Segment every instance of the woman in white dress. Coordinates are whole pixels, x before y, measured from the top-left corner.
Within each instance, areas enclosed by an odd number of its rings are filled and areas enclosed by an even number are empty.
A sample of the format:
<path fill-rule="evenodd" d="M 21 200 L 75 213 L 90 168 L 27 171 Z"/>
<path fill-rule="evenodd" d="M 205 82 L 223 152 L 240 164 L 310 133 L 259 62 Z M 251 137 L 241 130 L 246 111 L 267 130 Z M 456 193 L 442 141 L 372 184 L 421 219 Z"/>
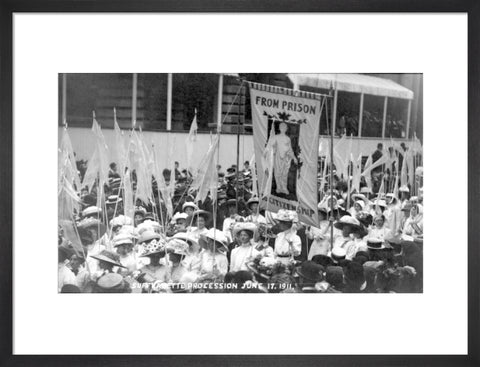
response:
<path fill-rule="evenodd" d="M 230 262 L 230 271 L 236 272 L 242 270 L 248 270 L 246 264 L 260 254 L 254 247 L 252 243 L 252 240 L 256 227 L 254 223 L 244 222 L 246 223 L 238 223 L 234 226 L 233 231 L 233 235 L 238 240 L 239 246 L 233 249 L 231 253 Z"/>
<path fill-rule="evenodd" d="M 420 204 L 416 204 L 412 206 L 410 211 L 410 215 L 405 222 L 404 227 L 402 233 L 402 239 L 406 240 L 410 240 L 418 238 L 423 238 L 423 206 Z"/>
<path fill-rule="evenodd" d="M 273 171 L 275 179 L 277 193 L 280 193 L 288 195 L 289 193 L 287 186 L 288 182 L 288 174 L 292 160 L 296 165 L 298 162 L 292 148 L 290 137 L 286 135 L 287 129 L 287 124 L 283 122 L 279 126 L 280 133 L 270 137 L 265 152 L 273 151 L 274 157 L 274 167 Z M 267 158 L 268 154 L 264 157 Z"/>
<path fill-rule="evenodd" d="M 328 255 L 331 250 L 330 231 L 330 223 L 327 219 L 327 209 L 323 207 L 319 207 L 318 216 L 319 214 L 319 226 L 315 227 L 311 226 L 306 230 L 306 234 L 309 239 L 313 241 L 310 248 L 308 255 L 308 260 L 310 260 L 316 255 Z"/>
<path fill-rule="evenodd" d="M 223 232 L 215 228 L 210 228 L 206 234 L 200 237 L 200 244 L 205 247 L 201 254 L 200 265 L 199 270 L 200 276 L 199 280 L 211 278 L 223 278 L 228 271 L 228 260 L 226 254 L 228 247 L 228 238 Z"/>

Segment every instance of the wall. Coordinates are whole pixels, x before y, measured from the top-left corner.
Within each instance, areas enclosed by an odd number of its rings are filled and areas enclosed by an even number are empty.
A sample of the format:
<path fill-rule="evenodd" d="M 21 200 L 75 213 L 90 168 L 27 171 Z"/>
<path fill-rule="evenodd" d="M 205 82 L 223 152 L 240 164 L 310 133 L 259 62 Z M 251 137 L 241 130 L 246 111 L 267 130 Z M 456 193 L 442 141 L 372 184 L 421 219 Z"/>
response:
<path fill-rule="evenodd" d="M 167 156 L 170 148 L 175 144 L 174 153 L 175 160 L 179 162 L 182 169 L 186 166 L 186 150 L 185 146 L 188 133 L 147 132 L 143 132 L 148 145 L 154 145 L 157 156 L 164 162 L 164 166 L 167 166 Z M 78 159 L 88 160 L 92 156 L 95 141 L 94 141 L 91 129 L 83 128 L 75 128 L 69 127 L 69 132 L 73 147 Z M 220 142 L 220 149 L 219 160 L 223 170 L 236 163 L 237 155 L 237 136 L 233 134 L 222 134 Z M 365 156 L 369 155 L 375 150 L 378 143 L 383 141 L 380 139 L 372 138 L 353 138 L 352 145 L 352 153 L 355 158 L 360 153 Z M 210 140 L 210 134 L 199 133 L 197 136 L 197 141 L 192 163 L 194 167 L 198 166 L 208 148 Z M 245 160 L 250 160 L 253 154 L 253 139 L 252 135 L 240 135 L 240 167 Z M 114 161 L 116 156 L 114 130 L 110 129 L 102 130 Z M 344 157 L 350 144 L 346 142 L 339 143 L 339 138 L 334 138 L 334 145 L 341 156 Z M 323 149 L 328 149 L 329 136 L 321 138 L 321 145 Z M 389 144 L 391 139 L 387 139 L 382 142 L 386 148 Z M 406 140 L 400 139 L 392 139 L 396 142 L 401 142 Z M 61 137 L 61 128 L 59 128 L 59 140 Z M 124 137 L 126 145 L 127 143 L 127 136 Z M 126 136 L 127 131 L 123 130 Z"/>

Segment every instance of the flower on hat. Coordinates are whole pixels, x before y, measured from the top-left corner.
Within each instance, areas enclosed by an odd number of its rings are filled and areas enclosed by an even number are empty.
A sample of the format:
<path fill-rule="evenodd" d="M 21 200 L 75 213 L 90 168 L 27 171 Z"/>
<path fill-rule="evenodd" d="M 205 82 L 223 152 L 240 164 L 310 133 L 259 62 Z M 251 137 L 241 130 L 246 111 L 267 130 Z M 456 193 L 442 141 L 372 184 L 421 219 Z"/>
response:
<path fill-rule="evenodd" d="M 295 211 L 291 210 L 287 210 L 281 209 L 277 212 L 276 219 L 276 220 L 281 221 L 297 222 L 298 220 L 298 215 Z"/>
<path fill-rule="evenodd" d="M 166 249 L 166 245 L 164 241 L 160 239 L 155 239 L 148 243 L 149 244 L 144 245 L 144 251 L 141 256 L 148 256 L 157 253 L 164 252 Z"/>
<path fill-rule="evenodd" d="M 132 225 L 133 223 L 131 219 L 131 218 L 128 217 L 123 215 L 118 215 L 110 221 L 110 225 L 111 227 L 127 225 Z"/>
<path fill-rule="evenodd" d="M 182 255 L 186 255 L 189 247 L 187 243 L 187 242 L 184 241 L 178 238 L 171 238 L 167 243 L 166 247 L 167 251 L 176 254 Z"/>

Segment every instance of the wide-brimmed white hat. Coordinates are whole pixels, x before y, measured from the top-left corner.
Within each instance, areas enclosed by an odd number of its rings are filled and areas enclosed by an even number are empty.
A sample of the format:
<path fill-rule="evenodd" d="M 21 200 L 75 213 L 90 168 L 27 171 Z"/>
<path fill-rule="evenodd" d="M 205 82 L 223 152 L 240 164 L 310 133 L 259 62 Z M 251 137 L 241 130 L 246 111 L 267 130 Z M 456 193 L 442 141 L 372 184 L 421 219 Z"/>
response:
<path fill-rule="evenodd" d="M 228 243 L 229 241 L 227 237 L 223 231 L 214 228 L 210 228 L 204 235 L 201 235 L 201 237 L 214 240 L 214 241 L 219 243 L 225 247 L 227 250 L 228 248 Z"/>
<path fill-rule="evenodd" d="M 355 218 L 351 216 L 347 215 L 340 217 L 340 220 L 334 223 L 334 227 L 341 230 L 345 225 L 349 225 L 350 226 L 355 230 L 361 230 L 362 226 L 360 222 Z"/>
<path fill-rule="evenodd" d="M 385 208 L 387 207 L 386 201 L 382 199 L 381 199 L 374 201 L 372 204 L 374 207 L 377 206 Z"/>
<path fill-rule="evenodd" d="M 236 224 L 235 222 L 233 229 L 232 228 L 232 233 L 234 237 L 242 231 L 250 231 L 252 238 L 257 229 L 257 225 L 256 227 L 255 223 L 249 222 L 237 222 Z"/>
<path fill-rule="evenodd" d="M 198 244 L 198 242 L 193 236 L 188 234 L 189 233 L 182 232 L 178 232 L 174 234 L 172 238 L 177 238 L 186 242 L 190 245 L 191 244 Z"/>
<path fill-rule="evenodd" d="M 365 202 L 361 200 L 357 200 L 353 203 L 356 204 L 360 205 L 360 206 L 363 210 L 365 206 Z"/>

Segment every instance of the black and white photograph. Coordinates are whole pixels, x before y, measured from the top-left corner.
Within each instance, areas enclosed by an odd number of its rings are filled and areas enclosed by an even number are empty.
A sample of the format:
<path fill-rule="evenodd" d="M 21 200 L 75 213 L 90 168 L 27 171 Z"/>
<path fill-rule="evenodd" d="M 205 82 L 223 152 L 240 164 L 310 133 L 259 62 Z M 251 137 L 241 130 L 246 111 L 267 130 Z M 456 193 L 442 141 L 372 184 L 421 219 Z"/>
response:
<path fill-rule="evenodd" d="M 423 73 L 321 73 L 313 73 L 58 73 L 58 293 L 389 293 L 393 299 L 396 293 L 423 293 L 423 215 Z"/>

